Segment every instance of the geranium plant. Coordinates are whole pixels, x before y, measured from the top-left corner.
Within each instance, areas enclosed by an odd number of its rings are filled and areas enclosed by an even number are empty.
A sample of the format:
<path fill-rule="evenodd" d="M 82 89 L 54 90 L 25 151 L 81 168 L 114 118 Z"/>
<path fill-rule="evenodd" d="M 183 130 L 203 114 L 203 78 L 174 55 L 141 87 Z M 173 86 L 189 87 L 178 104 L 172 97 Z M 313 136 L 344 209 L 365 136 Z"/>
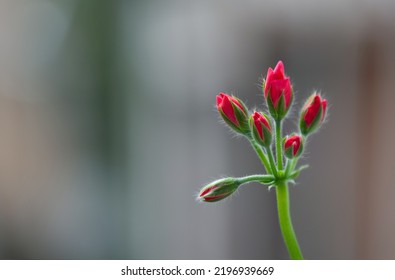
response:
<path fill-rule="evenodd" d="M 300 113 L 299 120 L 299 131 L 288 136 L 282 137 L 282 124 L 293 102 L 294 93 L 290 78 L 285 75 L 283 62 L 279 61 L 274 69 L 269 67 L 266 78 L 261 85 L 268 112 L 254 112 L 250 114 L 245 104 L 239 98 L 223 93 L 217 94 L 216 103 L 218 111 L 224 120 L 235 132 L 244 136 L 251 144 L 264 166 L 266 173 L 237 178 L 230 177 L 217 180 L 203 187 L 198 195 L 198 200 L 205 202 L 216 202 L 222 200 L 231 195 L 242 185 L 251 182 L 257 182 L 275 188 L 276 192 L 279 222 L 285 244 L 292 259 L 304 259 L 294 231 L 290 213 L 288 184 L 295 180 L 306 166 L 297 167 L 298 161 L 303 152 L 307 137 L 318 130 L 325 119 L 327 104 L 326 100 L 321 97 L 319 93 L 315 92 L 308 98 Z"/>

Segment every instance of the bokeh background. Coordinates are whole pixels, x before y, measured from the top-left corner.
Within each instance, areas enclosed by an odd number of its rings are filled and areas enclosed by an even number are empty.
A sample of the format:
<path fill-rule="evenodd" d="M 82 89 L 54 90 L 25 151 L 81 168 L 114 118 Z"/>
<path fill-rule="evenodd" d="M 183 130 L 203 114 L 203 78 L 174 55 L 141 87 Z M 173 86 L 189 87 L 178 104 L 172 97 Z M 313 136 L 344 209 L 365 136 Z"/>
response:
<path fill-rule="evenodd" d="M 0 0 L 0 259 L 288 259 L 278 226 L 274 192 L 256 183 L 243 187 L 236 196 L 217 204 L 199 204 L 194 199 L 201 186 L 221 176 L 241 176 L 262 172 L 261 164 L 246 141 L 233 135 L 220 121 L 214 105 L 216 94 L 221 91 L 237 94 L 251 108 L 264 108 L 259 81 L 281 58 L 294 84 L 296 105 L 285 127 L 286 134 L 296 128 L 298 111 L 305 98 L 318 88 L 329 101 L 329 120 L 320 132 L 311 137 L 302 163 L 310 163 L 291 190 L 291 205 L 295 229 L 305 256 L 309 259 L 395 259 L 395 124 L 395 0 L 278 1 L 218 1 L 152 0 L 147 1 L 116 0 Z"/>

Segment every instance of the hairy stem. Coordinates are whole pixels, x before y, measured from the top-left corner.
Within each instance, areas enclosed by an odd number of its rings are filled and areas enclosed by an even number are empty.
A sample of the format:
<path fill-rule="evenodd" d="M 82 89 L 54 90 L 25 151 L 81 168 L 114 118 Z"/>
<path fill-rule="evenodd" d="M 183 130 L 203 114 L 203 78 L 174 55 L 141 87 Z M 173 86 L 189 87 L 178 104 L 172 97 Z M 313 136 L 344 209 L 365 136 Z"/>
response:
<path fill-rule="evenodd" d="M 267 147 L 266 150 L 269 160 L 271 168 L 273 173 L 271 173 L 275 176 L 279 175 L 277 174 L 277 170 L 273 155 L 272 151 L 270 147 Z"/>
<path fill-rule="evenodd" d="M 270 164 L 267 158 L 259 144 L 254 140 L 249 138 L 249 140 L 256 153 L 257 153 L 261 161 L 265 168 L 267 173 L 272 174 L 272 168 L 271 170 Z"/>
<path fill-rule="evenodd" d="M 294 158 L 291 162 L 290 170 L 291 172 L 294 171 L 297 164 L 299 158 Z"/>
<path fill-rule="evenodd" d="M 287 183 L 284 181 L 280 181 L 276 183 L 277 204 L 279 220 L 280 226 L 284 241 L 289 253 L 291 259 L 299 260 L 304 259 L 298 243 L 293 227 L 291 219 L 289 203 L 289 193 Z"/>
<path fill-rule="evenodd" d="M 273 182 L 274 180 L 274 176 L 270 175 L 251 175 L 247 176 L 238 178 L 236 179 L 242 184 L 250 182 L 259 182 L 265 184 L 269 184 Z"/>
<path fill-rule="evenodd" d="M 291 172 L 294 171 L 294 170 L 297 160 L 298 159 L 294 158 L 292 159 L 286 159 L 285 176 L 288 177 Z"/>
<path fill-rule="evenodd" d="M 277 167 L 279 171 L 282 170 L 283 166 L 283 160 L 282 143 L 282 138 L 281 134 L 282 126 L 282 121 L 280 120 L 276 120 L 276 147 L 277 163 Z"/>

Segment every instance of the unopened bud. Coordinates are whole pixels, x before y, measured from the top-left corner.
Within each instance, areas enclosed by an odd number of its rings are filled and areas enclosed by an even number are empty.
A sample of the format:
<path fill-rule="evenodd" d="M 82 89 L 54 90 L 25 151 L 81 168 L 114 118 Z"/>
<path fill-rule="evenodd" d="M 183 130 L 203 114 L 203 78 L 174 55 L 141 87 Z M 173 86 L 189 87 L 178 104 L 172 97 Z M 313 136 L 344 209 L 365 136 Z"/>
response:
<path fill-rule="evenodd" d="M 270 146 L 272 139 L 272 133 L 270 123 L 268 118 L 266 115 L 256 112 L 254 112 L 250 118 L 250 124 L 253 138 L 261 145 L 265 147 L 266 147 Z"/>
<path fill-rule="evenodd" d="M 327 103 L 326 99 L 322 99 L 320 95 L 315 93 L 309 97 L 309 98 L 306 102 L 302 110 L 300 120 L 300 129 L 303 135 L 307 135 L 317 130 L 320 125 L 321 125 L 325 118 Z"/>
<path fill-rule="evenodd" d="M 237 179 L 231 178 L 225 178 L 213 182 L 203 187 L 198 196 L 198 200 L 200 200 L 206 202 L 214 202 L 219 201 L 229 196 L 235 192 L 240 185 L 240 184 Z"/>
<path fill-rule="evenodd" d="M 291 83 L 290 78 L 285 75 L 283 62 L 279 61 L 274 69 L 270 68 L 268 70 L 266 78 L 263 84 L 263 88 L 264 96 L 266 100 L 270 113 L 274 119 L 279 120 L 283 119 L 287 113 L 292 103 L 293 99 L 293 91 Z"/>
<path fill-rule="evenodd" d="M 234 130 L 239 133 L 244 134 L 249 133 L 248 114 L 247 108 L 241 100 L 233 96 L 228 95 L 224 93 L 220 93 L 216 98 L 216 105 L 219 112 L 226 123 Z"/>
<path fill-rule="evenodd" d="M 290 159 L 295 158 L 300 156 L 303 150 L 303 138 L 299 135 L 293 135 L 291 136 L 287 136 L 284 140 L 284 153 L 286 157 Z"/>

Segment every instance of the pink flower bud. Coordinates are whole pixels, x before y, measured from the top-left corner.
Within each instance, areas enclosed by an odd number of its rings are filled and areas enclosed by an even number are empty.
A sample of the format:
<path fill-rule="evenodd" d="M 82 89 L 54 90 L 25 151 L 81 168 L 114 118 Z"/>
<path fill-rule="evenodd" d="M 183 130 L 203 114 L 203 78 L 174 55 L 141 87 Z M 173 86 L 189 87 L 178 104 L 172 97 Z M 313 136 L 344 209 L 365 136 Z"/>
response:
<path fill-rule="evenodd" d="M 326 113 L 327 102 L 324 98 L 323 100 L 320 95 L 315 93 L 309 97 L 302 110 L 300 120 L 300 129 L 303 135 L 306 135 L 315 131 L 321 124 L 324 121 Z"/>
<path fill-rule="evenodd" d="M 303 138 L 299 135 L 294 135 L 290 136 L 287 136 L 284 140 L 284 153 L 286 157 L 291 159 L 300 156 L 303 150 Z"/>
<path fill-rule="evenodd" d="M 235 192 L 240 185 L 240 184 L 236 179 L 232 178 L 224 178 L 226 179 L 221 179 L 213 182 L 202 188 L 202 189 L 199 194 L 197 199 L 206 202 L 215 202 L 223 199 L 229 196 Z"/>
<path fill-rule="evenodd" d="M 268 105 L 270 113 L 276 120 L 280 120 L 285 117 L 292 103 L 293 97 L 293 92 L 289 77 L 285 76 L 283 61 L 279 61 L 276 66 L 275 69 L 269 68 L 267 74 L 266 79 L 263 84 L 264 96 Z"/>
<path fill-rule="evenodd" d="M 248 116 L 248 112 L 246 107 L 243 102 L 239 99 L 233 96 L 228 95 L 224 93 L 220 93 L 216 98 L 216 105 L 219 112 L 227 124 L 237 132 L 244 134 L 249 133 Z"/>
<path fill-rule="evenodd" d="M 270 123 L 267 116 L 263 114 L 256 112 L 254 112 L 250 118 L 250 124 L 252 132 L 252 134 L 255 140 L 261 145 L 267 147 L 271 144 L 272 139 L 272 135 Z"/>

